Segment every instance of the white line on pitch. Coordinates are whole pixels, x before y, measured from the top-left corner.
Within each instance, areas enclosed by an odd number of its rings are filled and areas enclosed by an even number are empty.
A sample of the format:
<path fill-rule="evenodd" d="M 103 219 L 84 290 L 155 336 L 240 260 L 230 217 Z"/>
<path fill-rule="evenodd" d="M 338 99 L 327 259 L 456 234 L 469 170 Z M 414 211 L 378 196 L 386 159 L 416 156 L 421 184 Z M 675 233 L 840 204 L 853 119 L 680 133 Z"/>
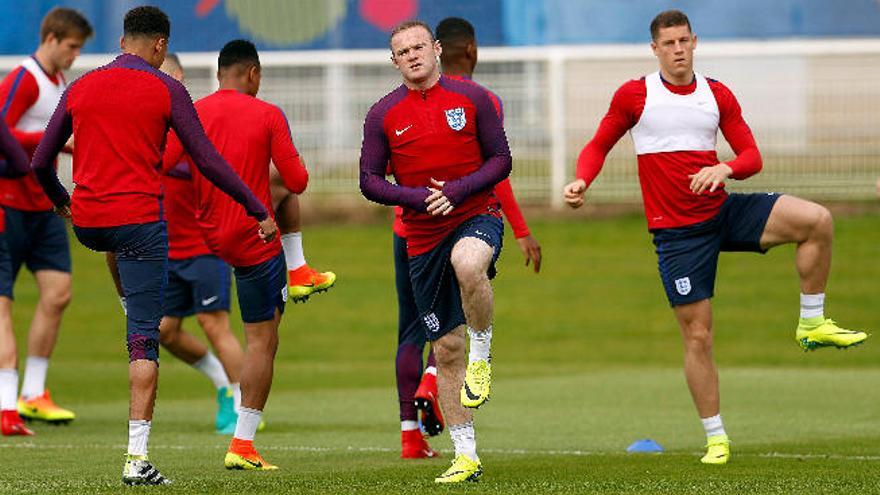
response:
<path fill-rule="evenodd" d="M 860 461 L 880 461 L 880 455 L 855 455 L 800 453 L 766 452 L 768 453 L 735 453 L 735 457 L 751 457 L 793 459 L 818 459 Z M 508 455 L 563 456 L 600 456 L 604 455 L 621 456 L 626 456 L 626 453 L 577 450 L 542 450 L 483 448 L 480 452 L 492 454 Z M 316 452 L 398 452 L 397 448 L 381 447 L 358 447 L 352 446 L 340 447 L 294 446 L 263 446 L 260 450 L 273 451 Z M 31 442 L 0 444 L 0 449 L 105 449 L 125 449 L 127 444 L 39 444 Z M 192 450 L 213 449 L 218 450 L 225 449 L 225 445 L 151 445 L 151 449 L 164 450 Z M 700 452 L 674 452 L 663 454 L 669 456 L 690 456 L 703 454 Z M 448 449 L 439 449 L 443 453 L 453 453 Z"/>

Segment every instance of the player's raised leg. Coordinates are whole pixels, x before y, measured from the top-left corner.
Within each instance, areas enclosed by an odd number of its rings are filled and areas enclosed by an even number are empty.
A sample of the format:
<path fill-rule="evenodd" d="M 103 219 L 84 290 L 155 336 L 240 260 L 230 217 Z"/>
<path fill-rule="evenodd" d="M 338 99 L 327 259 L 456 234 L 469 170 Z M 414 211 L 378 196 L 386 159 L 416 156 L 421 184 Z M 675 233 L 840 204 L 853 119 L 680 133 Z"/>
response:
<path fill-rule="evenodd" d="M 848 330 L 840 327 L 832 320 L 824 317 L 825 289 L 829 275 L 832 255 L 833 221 L 831 214 L 824 206 L 792 196 L 784 195 L 779 198 L 770 214 L 760 241 L 762 248 L 767 249 L 780 244 L 796 243 L 796 266 L 800 279 L 800 318 L 796 333 L 796 341 L 806 351 L 827 347 L 847 348 L 864 342 L 868 336 L 865 332 Z"/>
<path fill-rule="evenodd" d="M 333 271 L 318 272 L 309 266 L 304 255 L 302 230 L 301 225 L 301 212 L 298 195 L 292 193 L 285 187 L 280 174 L 274 166 L 270 168 L 270 180 L 272 199 L 274 205 L 288 272 L 290 298 L 295 302 L 306 302 L 311 294 L 328 291 L 335 283 L 336 275 Z"/>
<path fill-rule="evenodd" d="M 467 323 L 467 331 L 470 342 L 470 347 L 466 376 L 460 392 L 461 402 L 465 407 L 478 408 L 489 399 L 491 390 L 491 375 L 490 352 L 492 333 L 493 293 L 488 273 L 495 249 L 485 241 L 475 237 L 464 237 L 457 242 L 452 250 L 451 262 L 460 286 L 462 305 Z M 494 223 L 500 224 L 500 220 L 494 219 Z"/>

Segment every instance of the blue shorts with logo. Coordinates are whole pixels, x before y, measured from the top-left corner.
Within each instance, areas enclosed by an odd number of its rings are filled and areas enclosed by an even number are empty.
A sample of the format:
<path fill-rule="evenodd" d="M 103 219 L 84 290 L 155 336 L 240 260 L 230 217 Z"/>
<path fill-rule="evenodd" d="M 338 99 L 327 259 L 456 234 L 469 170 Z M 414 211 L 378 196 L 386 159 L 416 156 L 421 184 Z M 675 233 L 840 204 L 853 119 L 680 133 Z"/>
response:
<path fill-rule="evenodd" d="M 218 257 L 213 255 L 204 255 L 180 260 L 169 259 L 168 283 L 163 311 L 165 316 L 184 317 L 199 313 L 218 311 L 229 311 L 230 301 L 231 271 L 230 267 Z"/>
<path fill-rule="evenodd" d="M 240 307 L 242 318 L 245 323 L 256 323 L 274 319 L 276 308 L 283 314 L 288 295 L 286 262 L 282 251 L 274 257 L 257 265 L 246 267 L 234 267 L 238 299 Z"/>
<path fill-rule="evenodd" d="M 141 224 L 132 224 L 110 227 L 74 227 L 74 233 L 83 245 L 95 251 L 115 253 L 121 283 L 126 301 L 127 340 L 130 361 L 141 359 L 158 361 L 159 335 L 159 324 L 162 316 L 168 269 L 168 246 L 167 227 L 164 220 Z"/>
<path fill-rule="evenodd" d="M 11 259 L 6 241 L 7 236 L 5 232 L 0 232 L 0 296 L 4 296 L 13 299 L 13 280 Z"/>
<path fill-rule="evenodd" d="M 502 249 L 503 235 L 503 222 L 495 216 L 483 214 L 466 220 L 429 252 L 409 258 L 410 277 L 413 294 L 419 314 L 419 320 L 428 341 L 435 341 L 457 327 L 466 323 L 462 305 L 459 285 L 450 259 L 453 248 L 458 241 L 466 237 L 473 237 L 483 241 L 493 248 L 493 257 L 487 272 L 489 278 L 493 279 L 496 274 L 495 264 Z"/>
<path fill-rule="evenodd" d="M 775 193 L 757 193 L 753 194 L 730 194 L 715 217 L 700 223 L 678 228 L 657 229 L 652 232 L 658 258 L 659 273 L 671 306 L 684 305 L 713 297 L 718 257 L 721 251 L 767 252 L 760 245 L 760 240 L 773 207 L 781 195 Z"/>
<path fill-rule="evenodd" d="M 32 273 L 42 270 L 52 270 L 71 273 L 71 260 L 67 228 L 64 220 L 52 211 L 26 211 L 4 206 L 7 245 L 11 262 L 13 282 L 18 274 L 23 263 Z"/>

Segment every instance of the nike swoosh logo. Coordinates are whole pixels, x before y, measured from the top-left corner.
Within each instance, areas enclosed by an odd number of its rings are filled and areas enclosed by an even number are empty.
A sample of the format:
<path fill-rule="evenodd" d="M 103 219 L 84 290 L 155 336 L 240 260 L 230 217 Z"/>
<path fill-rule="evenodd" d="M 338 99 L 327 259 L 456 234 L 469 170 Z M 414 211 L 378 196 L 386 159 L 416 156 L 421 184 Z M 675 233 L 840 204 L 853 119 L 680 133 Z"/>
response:
<path fill-rule="evenodd" d="M 218 300 L 219 296 L 212 296 L 212 297 L 204 299 L 201 300 L 201 305 L 205 306 L 209 305 Z"/>
<path fill-rule="evenodd" d="M 467 383 L 464 383 L 464 387 L 466 396 L 471 400 L 475 401 L 480 399 L 480 397 L 476 395 L 473 394 L 469 387 Z"/>
<path fill-rule="evenodd" d="M 402 129 L 396 130 L 395 129 L 396 136 L 400 136 L 407 131 L 412 127 L 412 124 Z"/>

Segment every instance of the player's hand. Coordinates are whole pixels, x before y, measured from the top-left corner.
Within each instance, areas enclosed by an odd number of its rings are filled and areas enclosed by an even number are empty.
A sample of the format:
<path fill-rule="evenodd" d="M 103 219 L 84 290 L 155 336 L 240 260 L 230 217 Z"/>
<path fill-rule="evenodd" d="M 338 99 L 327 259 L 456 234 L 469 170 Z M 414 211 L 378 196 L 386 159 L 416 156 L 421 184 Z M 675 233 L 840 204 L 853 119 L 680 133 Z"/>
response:
<path fill-rule="evenodd" d="M 690 186 L 690 190 L 694 193 L 699 195 L 708 190 L 708 192 L 714 192 L 733 172 L 732 168 L 728 165 L 724 163 L 720 163 L 710 167 L 705 167 L 701 169 L 695 174 L 689 176 L 691 179 Z"/>
<path fill-rule="evenodd" d="M 517 238 L 516 240 L 525 258 L 525 266 L 529 266 L 531 261 L 533 268 L 535 274 L 540 273 L 540 269 L 542 260 L 541 245 L 530 235 L 521 238 Z"/>
<path fill-rule="evenodd" d="M 61 206 L 56 206 L 54 209 L 55 213 L 61 217 L 67 219 L 71 219 L 72 216 L 69 204 Z"/>
<path fill-rule="evenodd" d="M 427 187 L 431 193 L 425 200 L 428 205 L 427 210 L 432 216 L 443 215 L 447 215 L 453 211 L 454 206 L 451 202 L 443 193 L 442 189 L 445 182 L 443 181 L 438 181 L 432 178 L 430 180 L 433 187 Z"/>
<path fill-rule="evenodd" d="M 267 218 L 260 222 L 259 223 L 259 229 L 258 234 L 261 240 L 266 243 L 270 242 L 274 238 L 277 233 L 277 226 L 274 220 L 270 214 Z"/>
<path fill-rule="evenodd" d="M 65 144 L 63 148 L 63 151 L 67 153 L 71 153 L 72 155 L 74 148 L 74 137 L 72 134 Z"/>
<path fill-rule="evenodd" d="M 580 207 L 584 204 L 584 194 L 587 188 L 585 181 L 582 179 L 578 179 L 564 186 L 563 192 L 564 200 L 572 209 L 576 209 Z"/>

